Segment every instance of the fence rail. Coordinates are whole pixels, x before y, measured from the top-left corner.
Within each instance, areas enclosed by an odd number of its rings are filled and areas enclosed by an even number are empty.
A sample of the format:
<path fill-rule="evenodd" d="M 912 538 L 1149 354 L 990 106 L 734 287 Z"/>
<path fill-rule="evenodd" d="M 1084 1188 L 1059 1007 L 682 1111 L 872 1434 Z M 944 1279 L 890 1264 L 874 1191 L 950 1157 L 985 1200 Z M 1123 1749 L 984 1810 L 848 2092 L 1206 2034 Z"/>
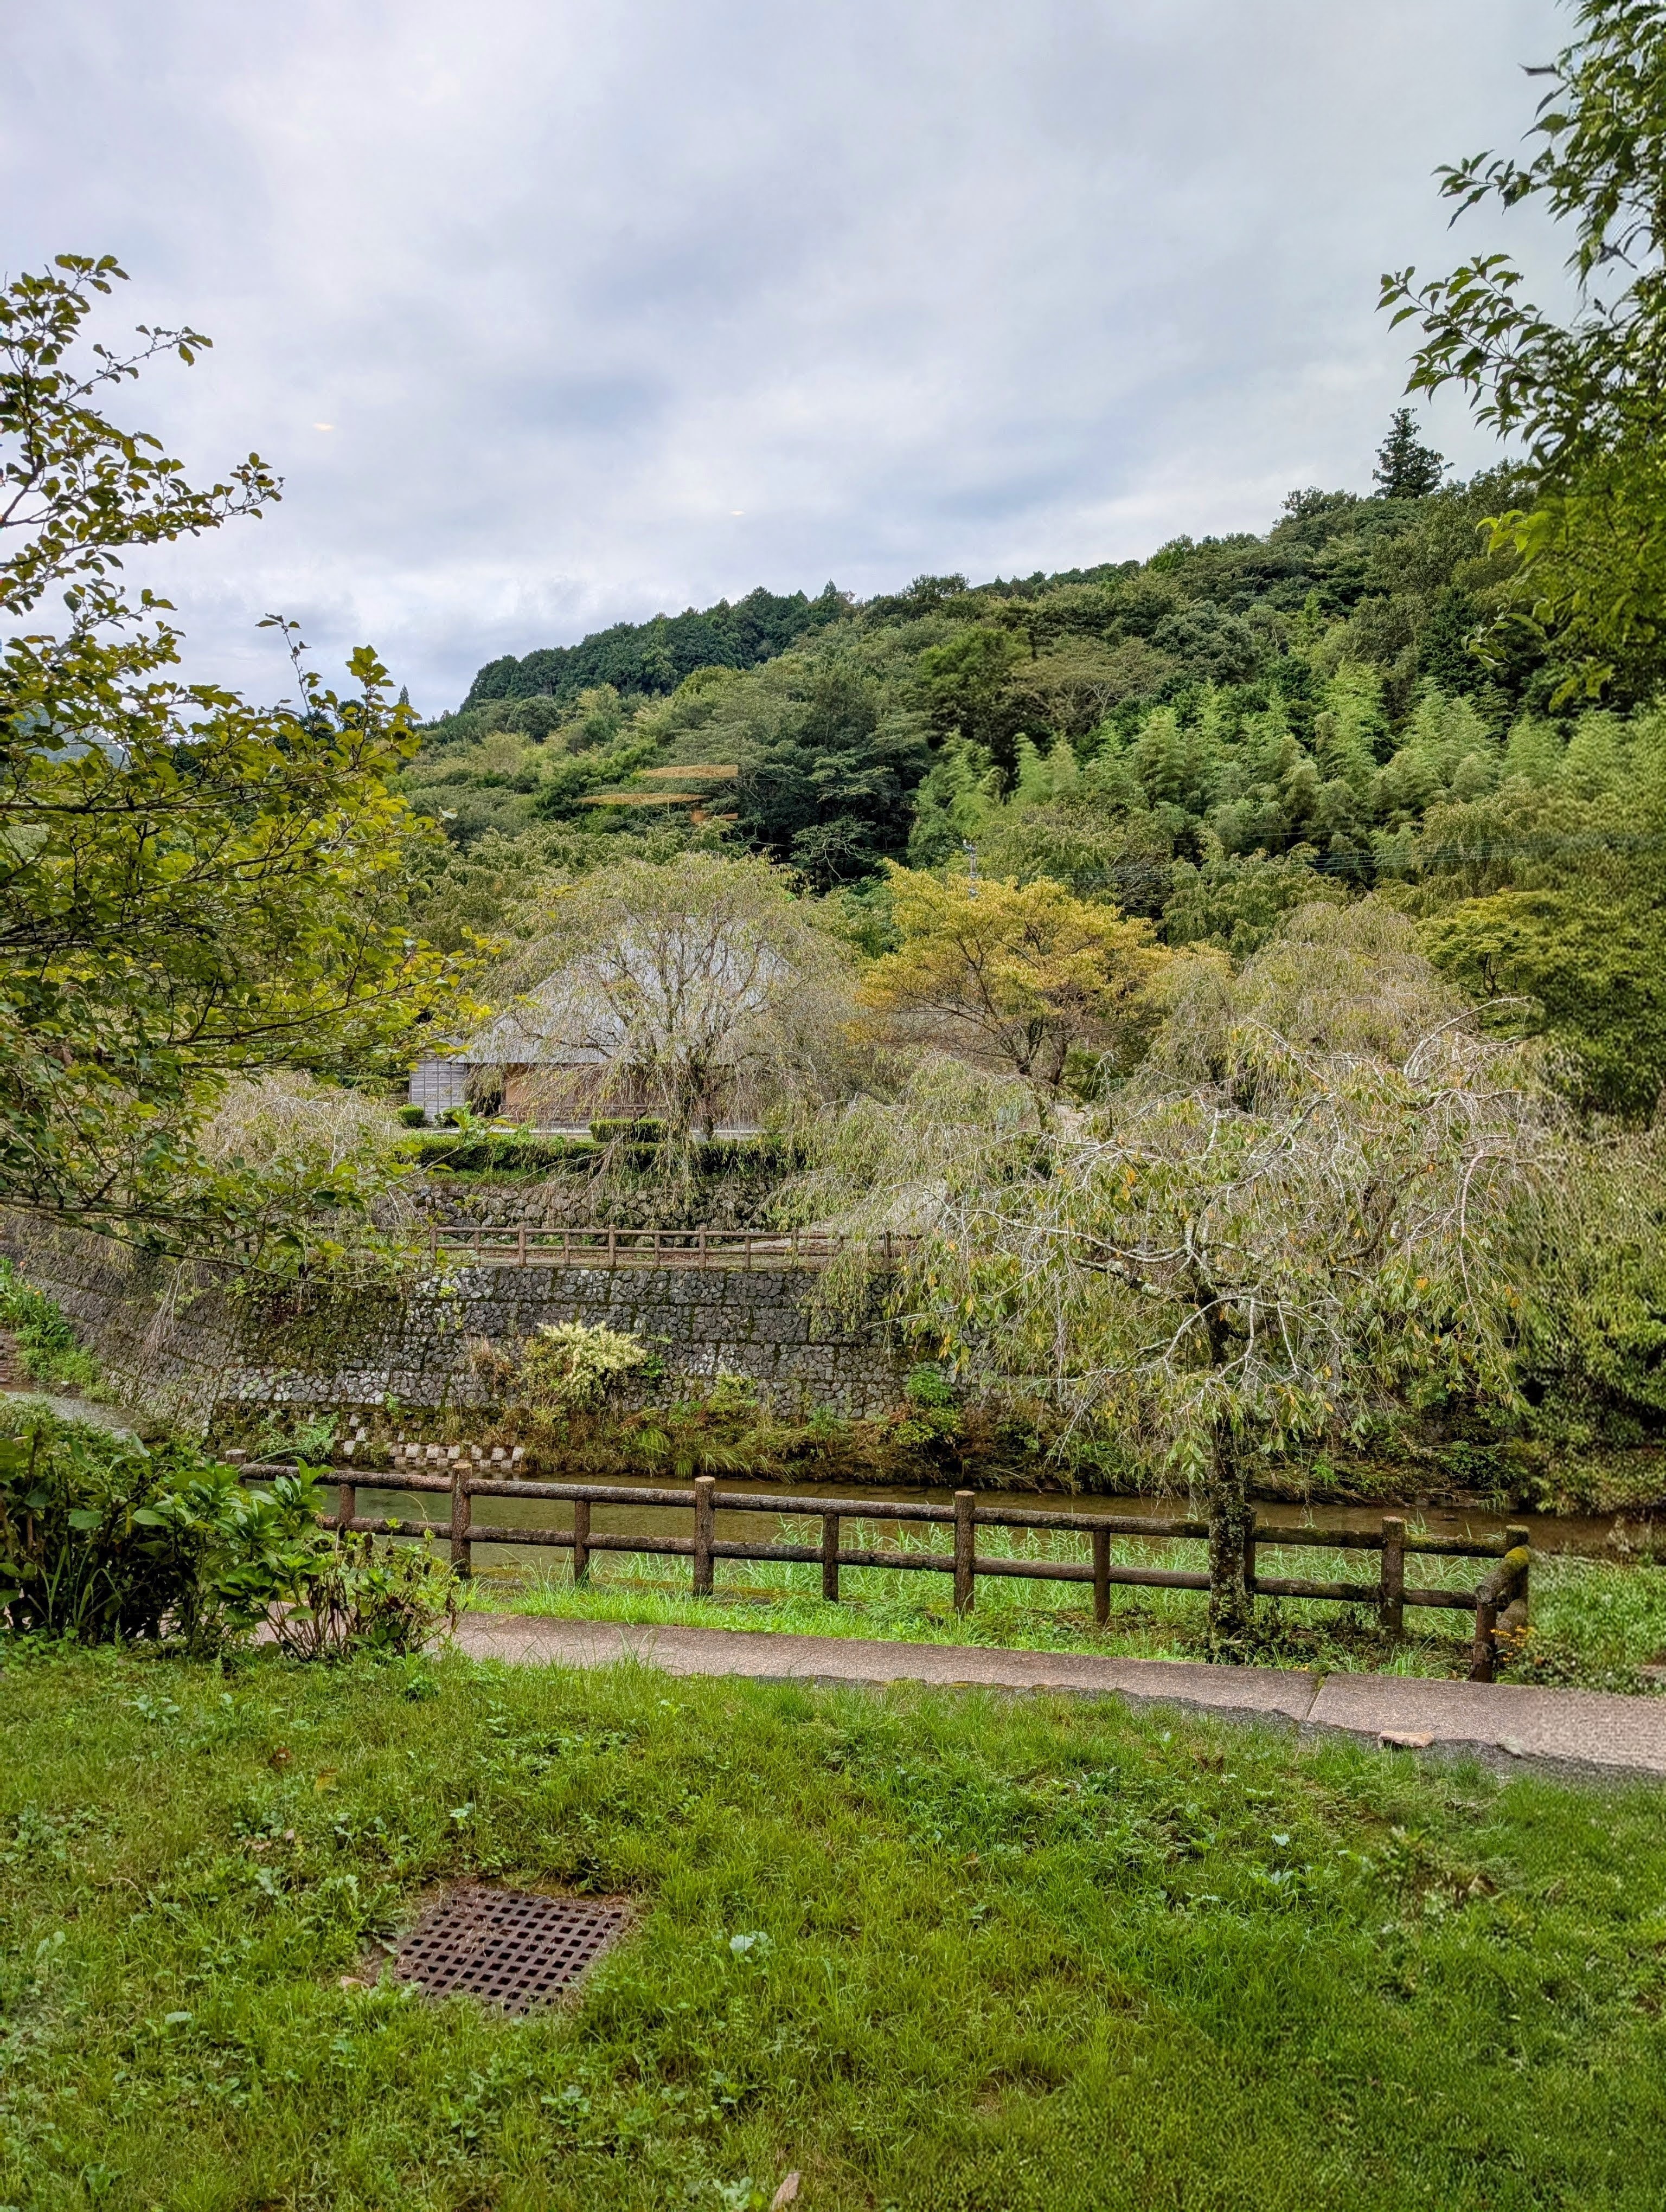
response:
<path fill-rule="evenodd" d="M 447 1473 L 424 1474 L 336 1469 L 337 1512 L 319 1516 L 324 1526 L 353 1533 L 420 1535 L 446 1523 L 362 1515 L 357 1508 L 360 1488 L 447 1497 L 451 1560 L 460 1574 L 471 1573 L 475 1544 L 540 1547 L 571 1552 L 575 1583 L 585 1582 L 594 1552 L 691 1559 L 693 1594 L 712 1595 L 717 1559 L 820 1564 L 824 1598 L 837 1602 L 843 1567 L 952 1574 L 957 1612 L 971 1611 L 978 1576 L 1091 1584 L 1096 1624 L 1106 1623 L 1112 1586 L 1208 1590 L 1208 1573 L 1112 1562 L 1110 1546 L 1114 1536 L 1160 1542 L 1207 1540 L 1209 1524 L 1200 1519 L 1174 1520 L 977 1502 L 976 1492 L 957 1490 L 952 1504 L 721 1492 L 711 1476 L 672 1487 L 504 1480 L 478 1474 L 460 1461 Z M 1401 1636 L 1407 1607 L 1474 1613 L 1470 1680 L 1493 1680 L 1500 1636 L 1517 1633 L 1527 1626 L 1531 1552 L 1529 1529 L 1511 1525 L 1500 1538 L 1464 1538 L 1408 1533 L 1403 1516 L 1384 1515 L 1378 1531 L 1339 1532 L 1280 1528 L 1256 1516 L 1245 1545 L 1246 1582 L 1254 1595 L 1375 1607 L 1382 1631 Z M 1380 1553 L 1378 1576 L 1351 1582 L 1261 1575 L 1256 1562 L 1259 1547 Z M 1091 1562 L 978 1556 L 978 1528 L 1080 1533 L 1091 1537 Z M 952 1528 L 952 1548 L 947 1553 L 845 1547 L 842 1522 L 878 1518 Z M 728 1511 L 820 1519 L 819 1543 L 755 1543 L 718 1538 L 715 1516 Z M 592 1508 L 599 1504 L 693 1511 L 694 1534 L 644 1536 L 592 1530 Z M 482 1497 L 570 1504 L 571 1528 L 519 1528 L 474 1522 L 471 1501 Z M 1478 1588 L 1468 1590 L 1407 1587 L 1407 1556 L 1483 1559 L 1497 1563 Z M 244 1479 L 269 1480 L 290 1469 L 270 1462 L 241 1469 Z"/>
<path fill-rule="evenodd" d="M 875 1240 L 852 1240 L 836 1233 L 802 1231 L 783 1232 L 606 1229 L 496 1228 L 435 1223 L 428 1233 L 433 1255 L 465 1256 L 477 1266 L 526 1267 L 801 1268 L 824 1267 L 852 1246 L 870 1250 L 889 1263 L 915 1240 L 887 1234 Z"/>

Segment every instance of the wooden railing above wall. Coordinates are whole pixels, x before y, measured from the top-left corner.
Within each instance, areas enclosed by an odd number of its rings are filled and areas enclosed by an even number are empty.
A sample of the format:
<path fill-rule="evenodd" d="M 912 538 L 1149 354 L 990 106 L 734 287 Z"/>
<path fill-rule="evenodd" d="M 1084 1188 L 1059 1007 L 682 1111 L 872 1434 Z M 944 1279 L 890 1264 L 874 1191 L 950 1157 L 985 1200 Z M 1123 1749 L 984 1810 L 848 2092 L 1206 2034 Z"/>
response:
<path fill-rule="evenodd" d="M 428 1231 L 433 1255 L 461 1259 L 472 1265 L 501 1267 L 791 1269 L 823 1267 L 855 1244 L 888 1265 L 914 1244 L 914 1238 L 888 1235 L 872 1240 L 853 1240 L 833 1232 L 682 1230 L 497 1228 L 435 1224 Z"/>

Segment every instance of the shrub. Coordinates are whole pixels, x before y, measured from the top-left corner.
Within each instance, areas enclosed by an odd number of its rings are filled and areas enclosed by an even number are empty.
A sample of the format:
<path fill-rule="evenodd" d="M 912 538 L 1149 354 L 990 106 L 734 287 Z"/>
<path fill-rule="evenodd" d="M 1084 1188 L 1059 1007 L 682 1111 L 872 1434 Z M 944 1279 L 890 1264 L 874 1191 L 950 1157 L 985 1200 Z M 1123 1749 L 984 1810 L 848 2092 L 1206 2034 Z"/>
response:
<path fill-rule="evenodd" d="M 234 1474 L 183 1446 L 151 1452 L 136 1442 L 77 1424 L 36 1417 L 19 1434 L 0 1441 L 0 1612 L 10 1630 L 100 1642 L 179 1635 L 193 1644 L 217 1642 L 261 1618 L 264 1601 L 245 1618 L 233 1579 L 237 1571 L 313 1527 L 311 1492 L 257 1496 L 240 1490 Z"/>
<path fill-rule="evenodd" d="M 310 1553 L 284 1581 L 280 1600 L 271 1616 L 277 1643 L 292 1657 L 333 1661 L 361 1651 L 383 1656 L 410 1656 L 421 1650 L 442 1616 L 454 1628 L 458 1607 L 458 1582 L 450 1567 L 438 1559 L 427 1535 L 416 1545 L 376 1548 L 368 1534 L 356 1543 L 348 1536 Z"/>
<path fill-rule="evenodd" d="M 329 1457 L 335 1449 L 340 1416 L 328 1412 L 309 1418 L 295 1419 L 288 1424 L 276 1418 L 269 1418 L 262 1425 L 255 1440 L 255 1454 L 259 1459 L 290 1458 L 299 1462 L 316 1463 Z"/>
<path fill-rule="evenodd" d="M 427 1550 L 385 1550 L 338 1540 L 317 1526 L 317 1482 L 306 1467 L 256 1488 L 244 1488 L 234 1471 L 180 1443 L 154 1450 L 100 1430 L 37 1416 L 20 1433 L 0 1441 L 0 1622 L 15 1633 L 67 1637 L 86 1643 L 172 1638 L 200 1653 L 224 1650 L 271 1621 L 282 1647 L 302 1656 L 334 1656 L 357 1648 L 392 1653 L 417 1648 L 442 1615 L 455 1613 L 452 1578 Z"/>
<path fill-rule="evenodd" d="M 519 1400 L 540 1418 L 558 1419 L 597 1409 L 623 1377 L 648 1365 L 650 1354 L 636 1337 L 605 1327 L 571 1322 L 542 1325 L 524 1347 L 515 1372 L 514 1387 Z"/>
<path fill-rule="evenodd" d="M 489 1132 L 431 1131 L 404 1141 L 408 1155 L 423 1167 L 503 1176 L 545 1172 L 593 1163 L 596 1148 L 588 1138 L 526 1135 L 516 1131 Z"/>
<path fill-rule="evenodd" d="M 84 1390 L 96 1387 L 99 1371 L 95 1358 L 79 1341 L 70 1322 L 52 1298 L 23 1281 L 10 1261 L 0 1257 L 0 1322 L 14 1332 L 22 1367 L 30 1376 L 46 1384 Z"/>
<path fill-rule="evenodd" d="M 898 1443 L 921 1445 L 952 1440 L 959 1435 L 964 1422 L 952 1386 L 936 1368 L 924 1364 L 912 1368 L 904 1382 L 906 1409 L 895 1422 L 893 1436 Z"/>
<path fill-rule="evenodd" d="M 425 1108 L 415 1103 L 407 1103 L 398 1108 L 397 1117 L 401 1125 L 408 1128 L 421 1129 L 427 1126 L 427 1115 Z"/>
<path fill-rule="evenodd" d="M 147 1633 L 173 1636 L 198 1653 L 222 1650 L 252 1635 L 319 1571 L 333 1542 L 317 1525 L 318 1498 L 314 1477 L 306 1469 L 246 1489 L 230 1468 L 211 1463 L 164 1487 L 134 1518 L 158 1552 L 170 1556 L 179 1580 L 176 1603 Z"/>

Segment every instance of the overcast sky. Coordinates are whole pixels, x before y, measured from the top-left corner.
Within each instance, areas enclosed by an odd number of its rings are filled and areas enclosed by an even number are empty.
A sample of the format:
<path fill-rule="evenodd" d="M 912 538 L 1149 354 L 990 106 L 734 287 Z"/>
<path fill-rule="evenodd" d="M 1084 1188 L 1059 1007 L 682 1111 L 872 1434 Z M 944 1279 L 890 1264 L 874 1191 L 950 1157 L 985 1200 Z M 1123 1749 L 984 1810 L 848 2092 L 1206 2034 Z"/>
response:
<path fill-rule="evenodd" d="M 1379 271 L 1412 260 L 1433 271 L 1495 236 L 1551 266 L 1543 238 L 1481 216 L 1450 235 L 1429 175 L 1437 161 L 1520 138 L 1536 90 L 1518 71 L 1564 43 L 1569 16 L 1549 0 L 54 0 L 0 17 L 0 172 L 10 271 L 65 249 L 115 252 L 131 275 L 112 319 L 195 322 L 217 342 L 195 370 L 163 366 L 119 404 L 204 473 L 256 447 L 288 479 L 283 507 L 134 576 L 170 588 L 191 638 L 192 666 L 269 696 L 285 687 L 259 615 L 289 611 L 331 670 L 353 642 L 374 641 L 425 712 L 457 702 L 483 660 L 752 587 L 891 589 L 923 570 L 1009 574 L 1145 555 L 1174 534 L 1267 528 L 1292 485 L 1370 487 L 1371 459 L 1403 381 L 1407 338 L 1373 310 Z M 1454 404 L 1430 427 L 1466 472 L 1489 453 Z"/>

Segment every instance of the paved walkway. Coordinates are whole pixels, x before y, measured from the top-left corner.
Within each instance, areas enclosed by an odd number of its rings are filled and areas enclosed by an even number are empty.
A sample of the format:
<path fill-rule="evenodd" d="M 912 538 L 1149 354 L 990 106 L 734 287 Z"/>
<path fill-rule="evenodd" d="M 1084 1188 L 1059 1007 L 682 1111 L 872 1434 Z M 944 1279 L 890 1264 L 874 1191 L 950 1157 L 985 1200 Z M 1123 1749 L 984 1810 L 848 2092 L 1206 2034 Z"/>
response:
<path fill-rule="evenodd" d="M 459 1645 L 469 1656 L 587 1668 L 633 1661 L 675 1674 L 735 1676 L 760 1680 L 879 1686 L 904 1680 L 942 1686 L 1118 1696 L 1134 1705 L 1169 1705 L 1215 1716 L 1292 1724 L 1301 1731 L 1335 1731 L 1411 1750 L 1473 1753 L 1505 1770 L 1523 1759 L 1579 1776 L 1666 1778 L 1666 1699 L 1447 1680 L 1205 1666 L 1201 1663 L 687 1627 L 641 1627 L 607 1623 L 470 1613 L 459 1622 Z"/>

